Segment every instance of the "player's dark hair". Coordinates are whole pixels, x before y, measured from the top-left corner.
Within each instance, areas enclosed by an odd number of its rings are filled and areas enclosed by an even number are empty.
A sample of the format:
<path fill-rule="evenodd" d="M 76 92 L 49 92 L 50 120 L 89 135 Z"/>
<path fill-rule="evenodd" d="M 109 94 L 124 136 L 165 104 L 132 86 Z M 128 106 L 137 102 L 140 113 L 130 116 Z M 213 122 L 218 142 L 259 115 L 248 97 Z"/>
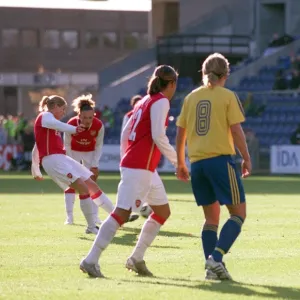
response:
<path fill-rule="evenodd" d="M 135 104 L 143 98 L 141 95 L 136 95 L 132 97 L 130 101 L 130 104 L 133 108 L 135 105 Z"/>
<path fill-rule="evenodd" d="M 202 66 L 202 70 L 203 82 L 205 86 L 213 86 L 218 83 L 220 79 L 224 77 L 229 75 L 229 64 L 228 60 L 221 54 L 219 53 L 216 53 L 209 55 L 204 62 Z"/>
<path fill-rule="evenodd" d="M 95 105 L 95 101 L 92 100 L 92 95 L 90 94 L 86 95 L 83 95 L 73 100 L 72 105 L 74 107 L 74 111 L 78 114 L 84 111 L 94 110 Z"/>
<path fill-rule="evenodd" d="M 167 87 L 169 83 L 174 82 L 176 82 L 178 77 L 178 73 L 171 66 L 165 65 L 159 65 L 155 70 L 148 83 L 148 88 L 147 92 L 149 95 L 153 95 L 158 93 L 162 91 Z"/>
<path fill-rule="evenodd" d="M 61 107 L 68 104 L 67 103 L 65 99 L 63 97 L 55 95 L 51 95 L 53 96 L 44 96 L 40 102 L 39 103 L 39 111 L 41 112 L 50 110 L 54 108 L 55 106 L 56 105 L 60 107 Z"/>

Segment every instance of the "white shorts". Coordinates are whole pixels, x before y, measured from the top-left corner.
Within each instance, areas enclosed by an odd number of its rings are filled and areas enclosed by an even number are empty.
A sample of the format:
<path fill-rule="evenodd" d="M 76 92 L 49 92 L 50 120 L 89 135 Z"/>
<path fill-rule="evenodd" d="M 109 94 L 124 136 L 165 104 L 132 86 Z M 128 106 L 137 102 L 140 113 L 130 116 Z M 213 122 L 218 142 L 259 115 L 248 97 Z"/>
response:
<path fill-rule="evenodd" d="M 42 165 L 45 171 L 51 178 L 54 182 L 64 190 L 68 188 L 69 186 L 79 178 L 80 178 L 84 181 L 88 180 L 93 174 L 92 172 L 82 165 L 73 159 L 66 155 L 60 154 L 55 154 L 44 157 L 42 161 Z"/>
<path fill-rule="evenodd" d="M 128 210 L 130 209 L 134 212 L 139 212 L 145 202 L 146 202 L 150 205 L 158 206 L 168 204 L 167 195 L 163 183 L 156 170 L 154 173 L 147 170 L 135 169 L 120 167 L 121 176 L 121 180 L 118 187 L 117 203 L 116 206 L 123 209 Z"/>
<path fill-rule="evenodd" d="M 72 150 L 71 152 L 71 156 L 69 156 L 78 162 L 83 164 L 86 168 L 91 169 L 92 167 L 94 156 L 94 151 L 86 152 L 81 152 Z"/>

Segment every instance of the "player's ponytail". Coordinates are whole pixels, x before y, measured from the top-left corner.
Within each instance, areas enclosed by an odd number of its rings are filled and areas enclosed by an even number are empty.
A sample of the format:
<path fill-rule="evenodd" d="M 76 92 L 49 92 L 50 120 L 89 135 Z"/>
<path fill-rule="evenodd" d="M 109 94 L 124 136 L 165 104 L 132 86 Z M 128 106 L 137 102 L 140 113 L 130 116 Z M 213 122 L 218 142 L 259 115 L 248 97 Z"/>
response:
<path fill-rule="evenodd" d="M 215 53 L 207 57 L 202 66 L 202 78 L 204 86 L 208 86 L 212 87 L 216 85 L 220 80 L 221 79 L 228 76 L 229 74 L 229 63 L 227 59 L 222 55 L 218 53 Z"/>
<path fill-rule="evenodd" d="M 204 75 L 203 78 L 203 82 L 205 86 L 214 85 L 216 85 L 220 79 L 221 77 L 222 79 L 222 75 L 216 74 L 214 72 L 210 72 L 210 73 Z"/>
<path fill-rule="evenodd" d="M 90 94 L 86 95 L 83 95 L 73 100 L 72 105 L 74 107 L 74 111 L 78 114 L 83 111 L 94 110 L 95 105 L 95 101 L 92 100 L 92 95 Z"/>
<path fill-rule="evenodd" d="M 60 107 L 66 105 L 67 105 L 67 103 L 63 97 L 55 95 L 51 95 L 53 96 L 43 96 L 42 100 L 39 103 L 39 111 L 41 112 L 51 110 L 56 105 Z"/>
<path fill-rule="evenodd" d="M 157 76 L 155 76 L 155 77 L 151 79 L 148 85 L 148 89 L 147 93 L 150 95 L 156 94 L 160 92 L 162 87 L 161 81 L 159 77 Z"/>
<path fill-rule="evenodd" d="M 47 106 L 48 98 L 49 100 L 48 96 L 43 96 L 42 100 L 39 102 L 39 112 L 47 111 L 48 110 L 46 106 Z"/>
<path fill-rule="evenodd" d="M 149 95 L 153 95 L 163 91 L 168 85 L 171 82 L 176 82 L 178 77 L 178 73 L 170 66 L 166 65 L 161 65 L 156 68 L 148 83 L 148 88 L 147 92 Z"/>

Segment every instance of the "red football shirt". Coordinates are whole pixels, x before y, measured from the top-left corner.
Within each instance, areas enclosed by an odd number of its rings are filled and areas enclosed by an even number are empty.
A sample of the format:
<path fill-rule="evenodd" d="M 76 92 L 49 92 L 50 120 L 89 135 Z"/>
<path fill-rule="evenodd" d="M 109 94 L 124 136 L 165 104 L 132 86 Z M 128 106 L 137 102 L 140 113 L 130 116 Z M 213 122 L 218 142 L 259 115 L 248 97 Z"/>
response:
<path fill-rule="evenodd" d="M 98 118 L 94 117 L 93 120 L 92 125 L 86 130 L 80 133 L 74 134 L 71 137 L 71 150 L 82 152 L 88 152 L 95 151 L 96 141 L 98 135 L 103 125 L 103 124 Z M 71 118 L 68 122 L 68 124 L 75 126 L 79 125 L 80 121 L 78 116 Z"/>
<path fill-rule="evenodd" d="M 36 144 L 39 154 L 40 162 L 46 156 L 54 154 L 64 154 L 66 153 L 61 136 L 60 132 L 56 130 L 43 127 L 42 124 L 42 119 L 45 114 L 49 114 L 49 112 L 43 112 L 38 115 L 38 116 L 35 121 L 34 128 L 34 132 Z"/>
<path fill-rule="evenodd" d="M 164 94 L 159 93 L 151 96 L 147 95 L 144 99 L 138 102 L 135 106 L 133 110 L 133 115 L 132 120 L 130 126 L 130 133 L 128 141 L 128 145 L 120 164 L 123 168 L 124 167 L 136 169 L 143 169 L 148 170 L 154 172 L 158 165 L 161 157 L 161 153 L 152 138 L 151 127 L 151 106 L 158 101 L 165 98 Z M 169 125 L 168 124 L 168 116 L 165 122 L 165 126 Z"/>

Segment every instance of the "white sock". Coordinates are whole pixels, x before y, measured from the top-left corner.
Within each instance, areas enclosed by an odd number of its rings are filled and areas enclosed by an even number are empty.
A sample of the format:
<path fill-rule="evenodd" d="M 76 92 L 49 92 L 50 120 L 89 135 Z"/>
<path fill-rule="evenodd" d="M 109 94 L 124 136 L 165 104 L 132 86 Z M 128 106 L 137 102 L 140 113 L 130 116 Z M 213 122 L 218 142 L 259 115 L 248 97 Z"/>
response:
<path fill-rule="evenodd" d="M 65 189 L 64 195 L 65 203 L 65 207 L 66 213 L 68 218 L 73 218 L 73 210 L 75 199 L 76 193 L 75 195 L 75 190 L 74 190 L 70 188 L 66 190 Z"/>
<path fill-rule="evenodd" d="M 108 216 L 101 226 L 96 237 L 96 238 L 90 251 L 85 259 L 88 264 L 97 264 L 99 260 L 99 258 L 101 254 L 106 248 L 112 240 L 114 237 L 117 231 L 120 226 L 118 222 L 111 216 Z"/>
<path fill-rule="evenodd" d="M 107 196 L 106 194 L 101 191 L 98 192 L 98 193 L 92 196 L 94 203 L 95 203 L 100 207 L 106 211 L 107 213 L 111 213 L 114 209 L 114 206 L 112 202 Z"/>
<path fill-rule="evenodd" d="M 150 217 L 149 217 L 144 224 L 135 248 L 131 255 L 134 258 L 138 261 L 142 261 L 144 258 L 145 253 L 147 249 L 152 243 L 157 235 L 162 225 Z"/>
<path fill-rule="evenodd" d="M 88 228 L 93 228 L 95 227 L 95 223 L 93 211 L 93 201 L 89 195 L 79 195 L 80 201 L 80 206 L 83 213 L 87 222 L 88 226 Z"/>
<path fill-rule="evenodd" d="M 98 214 L 99 208 L 97 204 L 93 202 L 93 212 L 95 223 L 98 221 Z"/>

